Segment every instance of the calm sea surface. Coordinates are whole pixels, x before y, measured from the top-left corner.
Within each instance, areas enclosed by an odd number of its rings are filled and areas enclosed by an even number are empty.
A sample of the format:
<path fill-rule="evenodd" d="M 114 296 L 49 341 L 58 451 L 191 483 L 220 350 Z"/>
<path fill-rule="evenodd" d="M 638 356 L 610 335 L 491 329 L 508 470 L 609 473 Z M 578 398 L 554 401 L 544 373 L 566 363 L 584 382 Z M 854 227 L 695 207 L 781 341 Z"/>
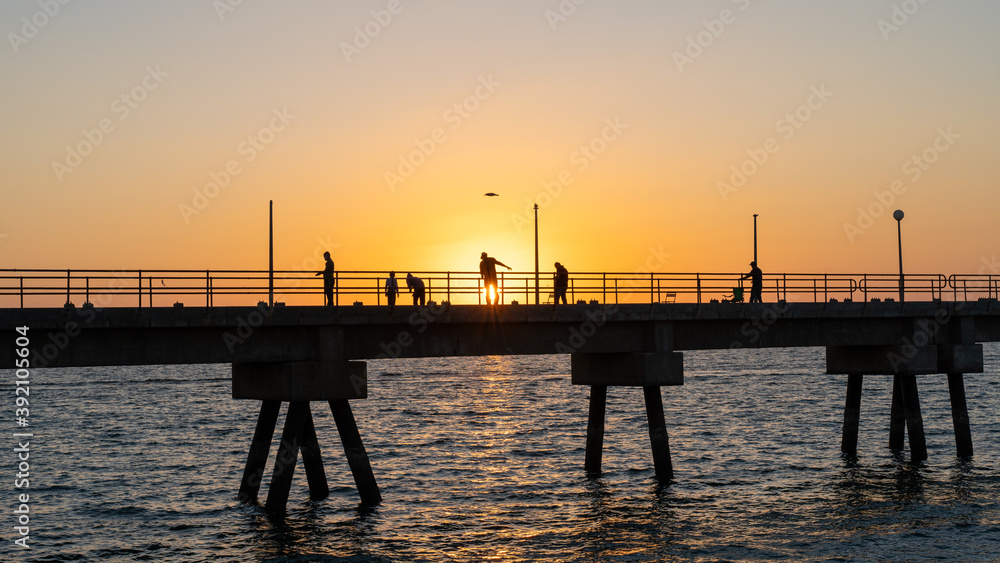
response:
<path fill-rule="evenodd" d="M 2 561 L 758 561 L 1000 561 L 1000 348 L 987 344 L 987 373 L 965 377 L 976 457 L 957 460 L 946 383 L 942 376 L 918 377 L 930 460 L 917 465 L 887 448 L 891 377 L 865 378 L 858 460 L 845 460 L 839 452 L 846 376 L 825 374 L 823 349 L 685 353 L 685 386 L 662 389 L 676 482 L 663 487 L 654 480 L 641 389 L 609 389 L 603 475 L 588 479 L 583 469 L 589 389 L 570 385 L 568 356 L 512 357 L 370 361 L 369 399 L 351 403 L 385 501 L 374 509 L 361 507 L 329 409 L 312 405 L 331 490 L 330 498 L 311 503 L 300 462 L 285 518 L 271 518 L 259 507 L 238 504 L 236 495 L 260 403 L 231 400 L 229 365 L 172 366 L 34 370 L 31 391 L 31 551 L 14 547 L 14 425 L 8 420 L 2 498 L 5 544 L 0 552 Z M 1 388 L 11 406 L 13 391 L 7 380 Z"/>

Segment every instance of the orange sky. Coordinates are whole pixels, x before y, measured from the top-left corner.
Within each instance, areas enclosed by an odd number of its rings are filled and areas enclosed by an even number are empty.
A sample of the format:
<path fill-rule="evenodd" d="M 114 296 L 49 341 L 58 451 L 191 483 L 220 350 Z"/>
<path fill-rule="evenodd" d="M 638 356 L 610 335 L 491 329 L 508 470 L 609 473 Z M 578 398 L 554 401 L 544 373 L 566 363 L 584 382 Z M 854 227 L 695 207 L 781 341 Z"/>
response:
<path fill-rule="evenodd" d="M 910 14 L 893 11 L 901 2 L 853 0 L 835 3 L 733 0 L 670 3 L 643 1 L 568 3 L 519 0 L 500 3 L 383 1 L 242 3 L 230 10 L 226 2 L 181 1 L 151 5 L 102 1 L 67 4 L 50 16 L 32 2 L 4 3 L 0 10 L 5 27 L 2 160 L 4 204 L 0 217 L 0 260 L 5 268 L 267 268 L 267 201 L 275 200 L 276 268 L 308 270 L 327 247 L 342 270 L 475 270 L 483 250 L 521 271 L 533 269 L 532 203 L 539 202 L 541 270 L 560 260 L 573 271 L 637 271 L 654 261 L 659 271 L 745 271 L 753 252 L 753 213 L 758 216 L 760 264 L 766 272 L 895 272 L 896 265 L 895 208 L 904 208 L 904 256 L 908 271 L 975 273 L 997 255 L 996 184 L 1000 37 L 992 30 L 1000 5 L 982 0 L 907 5 Z"/>

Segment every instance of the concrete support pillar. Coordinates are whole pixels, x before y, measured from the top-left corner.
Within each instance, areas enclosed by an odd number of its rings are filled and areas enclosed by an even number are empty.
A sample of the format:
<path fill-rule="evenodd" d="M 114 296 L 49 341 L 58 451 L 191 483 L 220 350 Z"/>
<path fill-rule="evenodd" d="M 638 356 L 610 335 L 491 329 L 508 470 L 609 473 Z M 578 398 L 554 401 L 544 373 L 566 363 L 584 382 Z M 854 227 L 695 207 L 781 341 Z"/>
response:
<path fill-rule="evenodd" d="M 660 386 L 683 385 L 683 357 L 681 353 L 670 351 L 622 353 L 573 353 L 571 357 L 572 381 L 573 385 L 590 385 L 591 394 L 588 424 L 585 469 L 590 474 L 601 473 L 607 390 L 608 386 L 639 387 L 643 388 L 655 472 L 658 479 L 664 482 L 670 481 L 673 475 Z M 664 323 L 650 328 L 646 336 L 650 347 L 661 347 L 669 343 L 670 326 Z"/>
<path fill-rule="evenodd" d="M 250 447 L 239 494 L 240 502 L 251 503 L 257 502 L 260 487 L 281 404 L 280 401 L 268 400 L 262 402 L 261 407 L 254 434 Z"/>
<path fill-rule="evenodd" d="M 916 375 L 900 375 L 899 377 L 902 394 L 902 400 L 906 419 L 907 433 L 909 440 L 912 461 L 922 461 L 927 459 L 927 451 L 921 413 L 920 411 Z"/>
<path fill-rule="evenodd" d="M 893 386 L 889 433 L 889 449 L 902 450 L 908 435 L 912 460 L 919 461 L 927 460 L 927 447 L 920 408 L 916 375 L 948 373 L 957 445 L 961 457 L 965 451 L 971 455 L 971 433 L 969 429 L 962 377 L 963 373 L 983 371 L 982 345 L 976 344 L 955 344 L 932 340 L 940 330 L 939 325 L 929 321 L 915 323 L 913 340 L 918 341 L 921 337 L 930 344 L 917 346 L 911 344 L 850 346 L 827 346 L 827 372 L 832 373 L 893 375 Z M 856 403 L 860 397 L 860 376 L 858 376 L 858 390 L 854 390 L 849 379 L 842 450 L 847 454 L 856 451 L 857 418 Z M 963 321 L 960 326 L 952 327 L 945 331 L 955 340 L 966 342 L 974 338 L 972 323 Z"/>
<path fill-rule="evenodd" d="M 272 477 L 265 506 L 267 510 L 274 512 L 284 512 L 286 507 L 295 466 L 300 446 L 300 438 L 309 414 L 308 403 L 300 401 L 290 402 L 276 458 Z"/>
<path fill-rule="evenodd" d="M 844 422 L 842 436 L 842 443 L 841 452 L 853 456 L 857 456 L 857 450 L 860 416 L 860 406 L 863 384 L 863 374 L 848 374 L 847 394 L 844 415 Z"/>
<path fill-rule="evenodd" d="M 233 368 L 233 398 L 263 401 L 240 490 L 240 499 L 246 502 L 256 502 L 281 403 L 288 402 L 289 406 L 265 506 L 269 511 L 284 511 L 298 455 L 301 451 L 311 498 L 315 500 L 328 497 L 329 490 L 309 401 L 329 401 L 362 501 L 366 504 L 375 504 L 382 500 L 347 399 L 367 397 L 367 366 L 366 362 L 336 360 L 324 352 L 322 361 L 234 363 Z M 337 341 L 327 331 L 321 334 L 319 350 L 336 350 Z"/>
<path fill-rule="evenodd" d="M 599 474 L 601 470 L 603 446 L 603 440 L 605 429 L 607 385 L 592 385 L 589 409 L 585 462 L 585 469 L 588 474 Z"/>
<path fill-rule="evenodd" d="M 351 409 L 347 399 L 329 401 L 330 406 L 344 447 L 345 453 L 363 503 L 367 505 L 375 505 L 381 502 L 381 495 Z"/>
<path fill-rule="evenodd" d="M 902 395 L 902 389 L 899 375 L 893 376 L 893 386 L 890 413 L 889 449 L 893 450 L 903 450 L 904 446 L 906 421 Z"/>
<path fill-rule="evenodd" d="M 957 456 L 961 458 L 971 458 L 973 454 L 970 421 L 968 413 L 964 384 L 964 378 L 962 373 L 948 373 L 948 379 L 951 408 L 956 440 Z"/>
<path fill-rule="evenodd" d="M 658 480 L 665 483 L 673 479 L 672 465 L 669 448 L 668 436 L 666 428 L 660 386 L 645 386 L 643 388 L 655 473 Z"/>
<path fill-rule="evenodd" d="M 322 460 L 321 451 L 315 430 L 313 419 L 309 407 L 309 403 L 305 403 L 305 407 L 307 416 L 300 439 L 300 447 L 303 463 L 306 473 L 311 500 L 319 500 L 325 498 L 330 494 Z"/>

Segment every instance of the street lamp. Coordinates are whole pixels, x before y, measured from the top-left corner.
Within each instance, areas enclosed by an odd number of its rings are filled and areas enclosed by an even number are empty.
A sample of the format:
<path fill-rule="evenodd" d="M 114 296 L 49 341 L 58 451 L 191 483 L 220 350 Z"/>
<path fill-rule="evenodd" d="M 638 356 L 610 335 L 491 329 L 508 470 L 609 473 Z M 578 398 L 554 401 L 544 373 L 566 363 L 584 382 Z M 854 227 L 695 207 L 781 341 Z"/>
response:
<path fill-rule="evenodd" d="M 905 302 L 904 289 L 904 279 L 901 242 L 901 221 L 904 217 L 904 214 L 902 210 L 896 210 L 893 214 L 894 219 L 897 221 L 897 234 L 898 248 L 899 270 L 899 298 L 900 302 Z"/>
<path fill-rule="evenodd" d="M 274 307 L 274 287 L 273 240 L 273 200 L 269 200 L 269 205 L 269 306 Z"/>
<path fill-rule="evenodd" d="M 536 305 L 540 304 L 539 289 L 539 264 L 538 241 L 538 204 L 534 203 L 534 232 L 535 254 L 535 297 Z"/>

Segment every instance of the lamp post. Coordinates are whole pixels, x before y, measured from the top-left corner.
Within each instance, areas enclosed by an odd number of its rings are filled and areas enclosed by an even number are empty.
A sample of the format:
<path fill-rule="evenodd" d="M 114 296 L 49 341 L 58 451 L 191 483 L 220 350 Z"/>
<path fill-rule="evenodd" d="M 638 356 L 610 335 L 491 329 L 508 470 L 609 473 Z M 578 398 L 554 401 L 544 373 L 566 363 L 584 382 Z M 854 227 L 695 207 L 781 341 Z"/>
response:
<path fill-rule="evenodd" d="M 540 304 L 539 289 L 539 264 L 538 241 L 538 204 L 534 203 L 534 234 L 535 254 L 535 297 L 536 305 Z"/>
<path fill-rule="evenodd" d="M 898 248 L 899 270 L 899 298 L 900 302 L 905 302 L 904 287 L 904 279 L 901 242 L 901 221 L 904 216 L 903 210 L 896 210 L 893 214 L 894 219 L 897 221 L 897 236 Z"/>
<path fill-rule="evenodd" d="M 269 205 L 269 306 L 274 307 L 274 276 L 273 253 L 273 200 L 269 200 Z"/>
<path fill-rule="evenodd" d="M 754 222 L 754 250 L 753 254 L 754 258 L 753 259 L 756 264 L 757 260 L 757 220 L 758 214 L 753 214 Z"/>

